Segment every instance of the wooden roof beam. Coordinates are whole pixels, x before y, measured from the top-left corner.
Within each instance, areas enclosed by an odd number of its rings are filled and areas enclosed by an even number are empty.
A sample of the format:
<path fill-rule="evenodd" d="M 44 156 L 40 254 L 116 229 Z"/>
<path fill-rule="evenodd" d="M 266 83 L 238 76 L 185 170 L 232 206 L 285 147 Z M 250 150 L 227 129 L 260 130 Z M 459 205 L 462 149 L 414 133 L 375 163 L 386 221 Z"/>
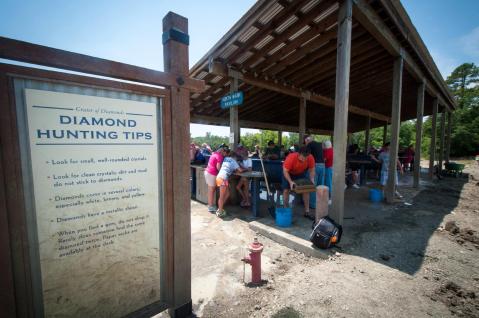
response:
<path fill-rule="evenodd" d="M 452 103 L 446 103 L 439 92 L 430 83 L 425 81 L 425 76 L 410 54 L 404 50 L 399 42 L 394 35 L 374 10 L 367 2 L 366 0 L 353 0 L 354 5 L 353 8 L 353 18 L 360 22 L 363 27 L 370 32 L 383 47 L 392 55 L 397 57 L 401 55 L 403 56 L 406 68 L 415 79 L 420 83 L 424 81 L 426 84 L 427 91 L 433 96 L 439 98 L 439 103 L 446 106 L 450 111 Z"/>
<path fill-rule="evenodd" d="M 201 80 L 175 73 L 158 71 L 132 65 L 76 53 L 45 46 L 17 40 L 11 39 L 4 37 L 0 37 L 0 58 L 50 67 L 102 76 L 152 85 L 163 86 L 180 87 L 189 89 L 193 92 L 200 92 L 204 90 L 204 82 Z"/>
<path fill-rule="evenodd" d="M 293 87 L 280 84 L 277 82 L 266 79 L 257 78 L 253 76 L 239 72 L 235 70 L 229 69 L 221 62 L 210 61 L 209 68 L 210 73 L 223 76 L 233 77 L 237 77 L 244 82 L 251 85 L 274 91 L 283 94 L 300 98 L 304 98 L 315 103 L 334 108 L 335 103 L 333 99 L 298 88 Z M 389 117 L 381 114 L 372 112 L 368 110 L 356 106 L 350 105 L 348 110 L 352 113 L 384 121 L 390 121 Z"/>
<path fill-rule="evenodd" d="M 443 82 L 442 76 L 432 58 L 424 43 L 418 33 L 404 8 L 400 2 L 401 1 L 380 0 L 380 2 L 404 38 L 412 44 L 411 47 L 425 67 L 426 69 L 432 76 L 442 87 L 443 91 L 446 91 L 446 97 L 452 104 L 456 103 L 444 80 Z"/>
<path fill-rule="evenodd" d="M 305 14 L 299 12 L 295 15 L 299 18 L 295 22 L 280 34 L 271 34 L 274 38 L 242 63 L 242 67 L 250 65 L 259 59 L 270 51 L 275 48 L 283 42 L 287 42 L 289 38 L 306 26 L 314 23 L 314 19 L 333 5 L 333 2 L 328 0 L 323 2 L 319 4 L 319 6 L 311 10 Z M 315 27 L 318 32 L 323 26 L 324 22 L 322 21 Z"/>
<path fill-rule="evenodd" d="M 274 123 L 260 122 L 243 120 L 239 120 L 240 128 L 264 129 L 276 131 L 291 132 L 299 132 L 299 127 L 295 126 L 281 125 Z M 224 118 L 208 116 L 192 115 L 190 119 L 191 123 L 211 125 L 229 126 L 229 118 Z M 331 135 L 333 131 L 317 129 L 309 128 L 308 127 L 307 131 L 314 134 L 325 135 Z"/>
<path fill-rule="evenodd" d="M 278 2 L 283 8 L 282 10 L 267 23 L 265 25 L 261 25 L 257 20 L 253 25 L 255 28 L 262 30 L 274 30 L 281 25 L 295 13 L 305 3 L 302 1 L 295 1 L 292 5 L 286 1 L 283 0 Z M 236 43 L 239 48 L 228 57 L 231 61 L 237 60 L 236 59 L 249 50 L 254 51 L 254 46 L 265 36 L 263 32 L 258 31 L 243 43 L 240 42 Z"/>

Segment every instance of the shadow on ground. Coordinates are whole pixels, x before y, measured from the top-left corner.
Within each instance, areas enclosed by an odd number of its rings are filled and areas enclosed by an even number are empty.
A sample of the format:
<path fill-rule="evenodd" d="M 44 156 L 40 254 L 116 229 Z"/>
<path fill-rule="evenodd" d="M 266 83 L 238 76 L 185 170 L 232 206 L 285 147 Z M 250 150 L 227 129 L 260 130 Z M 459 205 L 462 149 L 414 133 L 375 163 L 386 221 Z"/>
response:
<path fill-rule="evenodd" d="M 373 203 L 368 200 L 368 187 L 377 187 L 376 183 L 370 183 L 358 190 L 348 189 L 345 194 L 345 214 L 343 239 L 336 249 L 342 253 L 363 257 L 409 274 L 414 274 L 425 260 L 432 262 L 437 261 L 426 254 L 426 249 L 430 238 L 443 220 L 444 216 L 452 212 L 458 204 L 462 188 L 468 181 L 467 175 L 457 178 L 446 178 L 429 182 L 422 182 L 420 192 L 411 187 L 410 176 L 404 180 L 400 190 L 404 196 L 404 200 L 391 205 L 380 203 Z M 229 216 L 225 220 L 239 218 L 248 222 L 254 220 L 279 229 L 296 236 L 308 240 L 311 232 L 311 221 L 302 217 L 301 207 L 294 207 L 293 226 L 289 228 L 277 228 L 267 210 L 268 203 L 262 199 L 260 209 L 260 218 L 256 219 L 252 217 L 250 212 L 237 207 L 228 207 Z"/>

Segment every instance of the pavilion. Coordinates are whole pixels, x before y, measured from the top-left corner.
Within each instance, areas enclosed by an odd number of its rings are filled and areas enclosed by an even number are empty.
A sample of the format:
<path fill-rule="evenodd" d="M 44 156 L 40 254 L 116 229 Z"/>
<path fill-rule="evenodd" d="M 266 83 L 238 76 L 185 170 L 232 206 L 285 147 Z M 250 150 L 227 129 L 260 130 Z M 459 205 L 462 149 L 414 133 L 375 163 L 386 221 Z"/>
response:
<path fill-rule="evenodd" d="M 334 143 L 334 164 L 332 217 L 341 223 L 344 215 L 344 181 L 348 133 L 366 130 L 366 150 L 369 145 L 369 129 L 391 125 L 391 170 L 395 169 L 394 165 L 397 157 L 400 122 L 417 118 L 416 153 L 420 158 L 423 115 L 432 115 L 433 121 L 429 171 L 431 178 L 436 154 L 436 124 L 438 113 L 442 114 L 438 155 L 439 165 L 448 160 L 450 144 L 451 114 L 457 105 L 432 58 L 399 0 L 259 0 L 190 70 L 190 76 L 204 81 L 206 90 L 191 95 L 190 115 L 192 123 L 230 125 L 230 141 L 234 146 L 240 138 L 240 127 L 277 130 L 280 137 L 282 131 L 299 131 L 300 139 L 307 133 L 332 135 Z M 244 99 L 242 106 L 220 109 L 220 97 L 235 91 L 243 91 Z M 389 180 L 386 189 L 386 201 L 393 202 L 395 176 Z M 415 160 L 414 187 L 419 185 L 419 160 Z M 445 116 L 448 120 L 446 133 Z"/>

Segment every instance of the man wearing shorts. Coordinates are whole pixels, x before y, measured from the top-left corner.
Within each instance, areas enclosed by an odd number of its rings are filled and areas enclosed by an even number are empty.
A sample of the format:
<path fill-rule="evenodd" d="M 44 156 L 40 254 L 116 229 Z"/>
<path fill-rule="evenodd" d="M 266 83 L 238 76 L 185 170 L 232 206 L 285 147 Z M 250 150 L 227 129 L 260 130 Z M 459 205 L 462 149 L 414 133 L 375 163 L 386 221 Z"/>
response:
<path fill-rule="evenodd" d="M 296 185 L 295 180 L 306 178 L 306 172 L 309 172 L 309 178 L 314 185 L 315 178 L 315 160 L 306 147 L 301 147 L 298 152 L 289 154 L 283 164 L 282 186 L 284 206 L 289 208 L 289 194 L 290 190 L 293 190 Z M 305 211 L 304 212 L 304 216 L 314 220 L 314 216 L 310 215 L 309 200 L 310 193 L 303 193 L 303 199 Z"/>

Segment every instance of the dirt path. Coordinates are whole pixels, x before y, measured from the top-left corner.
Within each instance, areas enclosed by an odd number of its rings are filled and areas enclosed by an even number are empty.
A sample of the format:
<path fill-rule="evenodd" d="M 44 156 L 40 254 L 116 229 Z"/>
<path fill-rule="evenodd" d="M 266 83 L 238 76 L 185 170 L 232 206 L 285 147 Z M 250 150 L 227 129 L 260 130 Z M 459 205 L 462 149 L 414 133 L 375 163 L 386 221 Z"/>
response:
<path fill-rule="evenodd" d="M 266 245 L 263 255 L 263 275 L 267 282 L 261 287 L 249 287 L 242 285 L 243 265 L 239 260 L 243 256 L 244 248 L 255 235 L 244 221 L 234 219 L 222 221 L 204 211 L 204 206 L 192 203 L 193 223 L 193 288 L 193 301 L 196 315 L 206 317 L 449 317 L 479 317 L 479 170 L 476 163 L 470 162 L 466 171 L 471 174 L 469 178 L 450 178 L 436 182 L 422 190 L 415 198 L 411 207 L 392 206 L 387 226 L 378 225 L 362 226 L 360 235 L 338 250 L 331 251 L 330 260 L 321 260 L 304 256 L 262 237 L 260 241 Z M 419 245 L 415 243 L 417 236 L 424 240 L 424 232 L 428 233 L 426 240 Z"/>

